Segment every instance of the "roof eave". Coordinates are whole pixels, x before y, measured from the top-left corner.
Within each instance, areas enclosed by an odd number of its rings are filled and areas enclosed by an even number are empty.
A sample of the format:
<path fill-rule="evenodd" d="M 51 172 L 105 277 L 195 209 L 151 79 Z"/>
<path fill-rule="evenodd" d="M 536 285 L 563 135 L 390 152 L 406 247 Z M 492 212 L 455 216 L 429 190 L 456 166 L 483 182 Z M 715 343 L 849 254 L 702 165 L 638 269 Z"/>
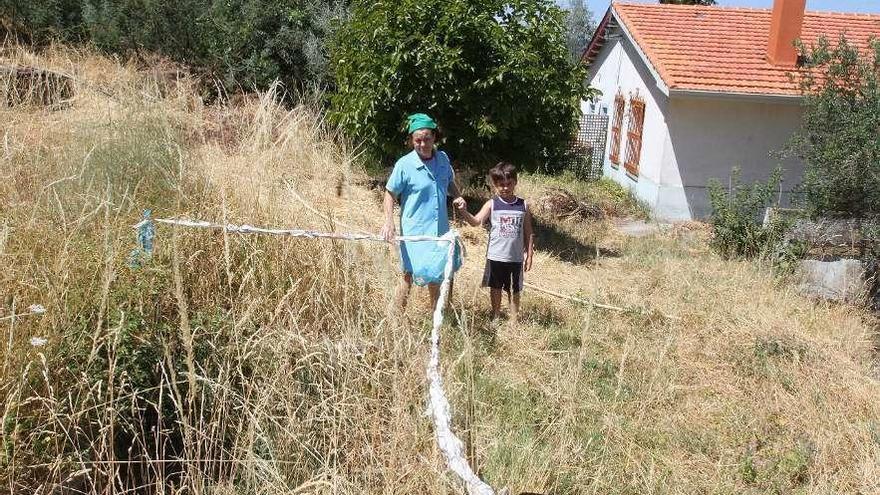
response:
<path fill-rule="evenodd" d="M 800 104 L 803 98 L 801 95 L 781 94 L 768 94 L 740 92 L 699 90 L 685 89 L 670 89 L 667 95 L 671 98 L 697 98 L 720 99 L 766 103 L 796 104 Z"/>
<path fill-rule="evenodd" d="M 611 8 L 609 7 L 602 19 L 602 20 L 595 30 L 587 46 L 584 50 L 581 57 L 581 61 L 589 66 L 604 43 L 605 39 L 605 31 L 611 15 Z"/>

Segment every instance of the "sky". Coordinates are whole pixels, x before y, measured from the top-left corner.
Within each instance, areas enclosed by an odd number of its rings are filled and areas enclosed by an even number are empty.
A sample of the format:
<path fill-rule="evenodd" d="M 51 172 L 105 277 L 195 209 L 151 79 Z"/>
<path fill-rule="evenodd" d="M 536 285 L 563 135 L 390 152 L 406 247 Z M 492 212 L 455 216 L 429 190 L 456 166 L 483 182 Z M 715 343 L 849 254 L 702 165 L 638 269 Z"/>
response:
<path fill-rule="evenodd" d="M 807 0 L 807 10 L 846 12 L 875 13 L 880 13 L 880 0 Z M 774 0 L 716 0 L 717 6 L 765 8 L 771 8 Z M 587 0 L 587 4 L 597 21 L 601 18 L 610 4 L 610 0 Z M 626 0 L 630 1 L 638 1 L 655 4 L 657 0 Z M 567 6 L 567 0 L 556 0 L 561 6 Z"/>

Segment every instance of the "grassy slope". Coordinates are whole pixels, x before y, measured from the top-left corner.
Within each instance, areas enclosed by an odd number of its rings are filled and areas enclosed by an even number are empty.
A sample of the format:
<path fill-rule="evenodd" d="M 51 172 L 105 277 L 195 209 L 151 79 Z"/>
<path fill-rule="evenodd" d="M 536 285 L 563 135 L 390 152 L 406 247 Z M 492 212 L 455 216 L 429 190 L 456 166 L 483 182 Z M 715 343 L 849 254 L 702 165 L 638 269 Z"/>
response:
<path fill-rule="evenodd" d="M 169 493 L 185 486 L 197 493 L 288 493 L 296 487 L 319 493 L 454 493 L 423 414 L 427 313 L 416 303 L 401 322 L 386 318 L 396 263 L 385 246 L 239 237 L 159 227 L 156 256 L 146 268 L 132 269 L 126 263 L 140 209 L 229 221 L 330 228 L 329 222 L 303 207 L 296 195 L 348 225 L 374 231 L 380 218 L 376 194 L 357 185 L 364 179 L 308 107 L 284 111 L 268 96 L 229 107 L 202 107 L 185 82 L 166 86 L 127 66 L 61 49 L 42 56 L 39 63 L 77 72 L 82 81 L 114 95 L 112 99 L 85 86 L 73 107 L 56 113 L 24 108 L 1 109 L 5 140 L 0 191 L 0 258 L 3 310 L 40 301 L 50 312 L 7 325 L 0 383 L 3 419 L 0 482 L 11 491 L 63 480 L 87 461 L 170 458 L 227 460 L 210 464 L 144 465 L 135 475 L 119 467 L 115 490 L 171 475 Z M 483 231 L 465 228 L 472 252 L 456 284 L 455 315 L 445 333 L 444 368 L 458 429 L 483 476 L 495 486 L 547 493 L 873 493 L 879 490 L 880 387 L 875 379 L 872 320 L 858 309 L 809 303 L 754 263 L 721 260 L 707 251 L 704 232 L 683 227 L 649 238 L 624 239 L 607 226 L 592 228 L 541 217 L 545 229 L 531 282 L 600 302 L 646 309 L 622 314 L 597 311 L 525 292 L 523 322 L 495 329 L 488 324 L 486 295 L 477 287 Z M 527 176 L 521 187 L 530 198 L 557 184 Z M 101 490 L 114 470 L 106 463 L 88 472 Z M 47 347 L 31 348 L 27 340 L 34 335 L 49 337 Z M 681 321 L 664 320 L 656 312 L 678 315 Z"/>

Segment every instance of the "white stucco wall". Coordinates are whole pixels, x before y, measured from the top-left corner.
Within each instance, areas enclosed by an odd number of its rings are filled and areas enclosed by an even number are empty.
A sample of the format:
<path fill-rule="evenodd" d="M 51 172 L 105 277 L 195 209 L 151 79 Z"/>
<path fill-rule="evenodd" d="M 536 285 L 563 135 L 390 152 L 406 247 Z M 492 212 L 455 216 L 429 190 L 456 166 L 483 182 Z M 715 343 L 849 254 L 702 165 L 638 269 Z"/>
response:
<path fill-rule="evenodd" d="M 671 98 L 669 105 L 668 131 L 674 152 L 664 164 L 662 184 L 683 187 L 692 218 L 702 218 L 710 213 L 706 188 L 708 180 L 714 178 L 726 183 L 733 167 L 740 167 L 744 181 L 765 180 L 776 165 L 782 165 L 785 172 L 782 187 L 784 204 L 790 199 L 788 193 L 799 181 L 803 174 L 804 167 L 798 160 L 783 160 L 777 156 L 800 126 L 802 115 L 802 108 L 797 103 L 780 103 L 714 98 Z"/>
<path fill-rule="evenodd" d="M 798 104 L 715 97 L 667 97 L 657 84 L 655 75 L 626 36 L 621 34 L 608 40 L 589 69 L 588 83 L 603 92 L 598 103 L 608 108 L 609 120 L 603 174 L 629 188 L 651 208 L 659 220 L 683 220 L 706 217 L 710 212 L 706 186 L 709 179 L 716 178 L 725 183 L 733 166 L 741 167 L 744 181 L 765 179 L 776 164 L 782 164 L 786 171 L 783 189 L 788 192 L 800 179 L 804 167 L 796 161 L 783 161 L 770 155 L 783 149 L 800 124 L 801 110 Z M 646 107 L 639 175 L 631 178 L 622 166 L 626 153 L 626 134 L 629 122 L 624 119 L 620 152 L 621 167 L 612 167 L 609 157 L 615 97 L 619 88 L 627 98 L 630 92 L 638 91 L 645 101 Z M 586 112 L 589 105 L 584 101 L 581 108 Z"/>
<path fill-rule="evenodd" d="M 646 65 L 642 63 L 635 47 L 623 35 L 613 39 L 609 39 L 592 65 L 588 77 L 588 85 L 601 91 L 600 104 L 608 108 L 609 118 L 603 174 L 634 190 L 635 194 L 653 208 L 659 200 L 661 173 L 668 137 L 666 128 L 667 98 L 654 83 L 655 79 Z M 614 117 L 614 100 L 619 88 L 627 102 L 626 112 L 629 113 L 629 95 L 637 92 L 645 100 L 645 117 L 638 177 L 628 175 L 623 166 L 626 154 L 626 137 L 629 126 L 629 119 L 625 117 L 621 131 L 620 166 L 614 166 L 608 157 L 611 149 L 611 127 Z M 582 103 L 582 108 L 585 112 L 588 104 Z"/>

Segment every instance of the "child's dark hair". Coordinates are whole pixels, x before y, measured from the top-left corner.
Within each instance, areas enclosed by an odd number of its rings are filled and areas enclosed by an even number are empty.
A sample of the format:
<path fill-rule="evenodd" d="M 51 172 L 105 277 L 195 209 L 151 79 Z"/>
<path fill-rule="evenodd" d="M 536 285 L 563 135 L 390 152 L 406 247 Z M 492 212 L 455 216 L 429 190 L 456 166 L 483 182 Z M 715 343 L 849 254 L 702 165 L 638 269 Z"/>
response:
<path fill-rule="evenodd" d="M 489 170 L 488 175 L 489 180 L 493 183 L 505 180 L 510 180 L 517 181 L 517 171 L 515 166 L 508 162 L 500 162 Z"/>

